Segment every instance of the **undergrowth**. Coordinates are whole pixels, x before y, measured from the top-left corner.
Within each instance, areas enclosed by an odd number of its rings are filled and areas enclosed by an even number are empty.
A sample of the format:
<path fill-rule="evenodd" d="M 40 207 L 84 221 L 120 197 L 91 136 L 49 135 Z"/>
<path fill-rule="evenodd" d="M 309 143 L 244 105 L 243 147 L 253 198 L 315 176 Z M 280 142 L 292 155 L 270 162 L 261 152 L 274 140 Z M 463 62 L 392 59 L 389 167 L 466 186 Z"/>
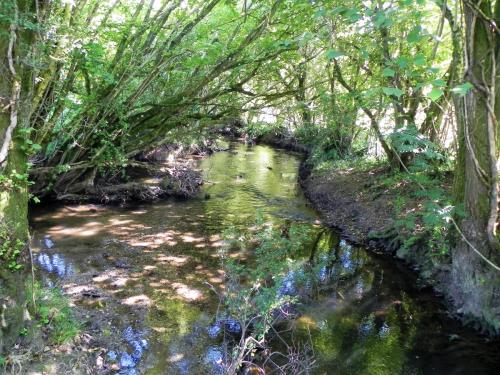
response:
<path fill-rule="evenodd" d="M 80 331 L 80 324 L 74 317 L 68 299 L 59 288 L 50 288 L 42 287 L 39 282 L 35 282 L 34 286 L 28 282 L 27 291 L 27 299 L 30 312 L 35 318 L 36 329 L 40 329 L 46 335 L 49 342 L 55 344 L 62 344 L 74 338 Z"/>
<path fill-rule="evenodd" d="M 298 256 L 312 239 L 311 227 L 297 224 L 280 226 L 267 225 L 259 218 L 254 232 L 243 235 L 237 235 L 234 229 L 226 232 L 227 245 L 220 254 L 227 281 L 227 291 L 221 299 L 224 316 L 235 317 L 242 328 L 241 339 L 235 342 L 229 355 L 227 366 L 227 374 L 234 374 L 241 370 L 244 363 L 251 363 L 255 366 L 261 366 L 269 360 L 268 344 L 271 336 L 277 335 L 274 326 L 278 320 L 286 318 L 290 312 L 289 308 L 298 301 L 298 290 L 307 283 L 307 258 Z M 289 361 L 287 366 L 309 366 L 310 359 L 307 350 L 299 350 L 287 348 L 297 355 L 295 359 Z M 241 249 L 252 252 L 251 261 L 243 261 L 231 256 L 232 252 Z M 257 243 L 255 249 L 248 249 L 248 243 Z M 289 354 L 281 353 L 282 357 Z"/>

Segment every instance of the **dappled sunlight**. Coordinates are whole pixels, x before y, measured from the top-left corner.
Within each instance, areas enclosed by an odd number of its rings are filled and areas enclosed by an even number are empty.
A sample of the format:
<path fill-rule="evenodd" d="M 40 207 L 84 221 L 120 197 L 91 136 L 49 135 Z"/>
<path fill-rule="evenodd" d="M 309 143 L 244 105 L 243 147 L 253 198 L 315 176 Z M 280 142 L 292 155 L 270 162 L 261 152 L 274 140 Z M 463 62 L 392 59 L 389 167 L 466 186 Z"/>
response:
<path fill-rule="evenodd" d="M 121 288 L 125 287 L 129 279 L 125 277 L 119 277 L 114 280 L 113 281 L 110 285 L 114 287 Z"/>
<path fill-rule="evenodd" d="M 66 294 L 70 296 L 81 295 L 82 293 L 90 291 L 95 289 L 95 288 L 89 285 L 80 285 L 72 283 L 70 284 L 64 284 L 63 288 Z"/>
<path fill-rule="evenodd" d="M 205 240 L 203 237 L 196 237 L 191 233 L 187 233 L 180 236 L 180 238 L 186 243 L 201 242 Z"/>
<path fill-rule="evenodd" d="M 140 294 L 142 295 L 138 295 L 125 298 L 122 300 L 122 304 L 130 306 L 141 306 L 145 307 L 146 306 L 150 306 L 152 302 L 148 296 L 144 294 Z"/>
<path fill-rule="evenodd" d="M 65 290 L 77 306 L 97 311 L 105 311 L 119 321 L 122 314 L 137 316 L 137 323 L 146 320 L 153 334 L 163 343 L 176 343 L 196 331 L 204 337 L 205 328 L 212 320 L 219 301 L 215 294 L 226 290 L 226 276 L 220 262 L 220 249 L 231 245 L 222 232 L 233 224 L 247 229 L 255 225 L 256 210 L 266 211 L 266 222 L 276 221 L 269 212 L 286 201 L 274 199 L 279 196 L 288 197 L 289 191 L 273 186 L 280 175 L 271 151 L 242 152 L 235 156 L 238 160 L 231 171 L 218 164 L 207 178 L 218 182 L 205 185 L 212 198 L 187 201 L 168 201 L 145 207 L 129 209 L 81 205 L 72 210 L 64 207 L 38 221 L 34 242 L 34 251 L 49 274 L 67 279 Z M 161 349 L 162 363 L 182 363 L 186 358 L 186 354 L 204 356 L 206 347 L 202 346 L 201 342 L 167 352 L 167 346 Z M 229 253 L 231 258 L 243 261 L 251 257 L 251 252 L 233 249 Z M 289 175 L 294 175 L 298 162 L 292 159 L 289 169 L 283 171 L 289 180 L 295 182 Z M 55 246 L 51 249 L 45 249 L 44 238 L 47 234 Z M 307 208 L 294 206 L 296 210 L 310 210 Z M 213 158 L 217 158 L 224 154 L 215 154 Z"/>
<path fill-rule="evenodd" d="M 177 282 L 171 284 L 176 293 L 187 300 L 192 301 L 202 299 L 203 295 L 202 292 L 196 289 L 191 288 L 183 283 Z"/>
<path fill-rule="evenodd" d="M 184 354 L 180 353 L 177 353 L 167 358 L 167 362 L 173 363 L 181 361 L 185 357 Z"/>
<path fill-rule="evenodd" d="M 158 262 L 162 263 L 166 263 L 175 266 L 180 266 L 184 264 L 189 260 L 189 256 L 175 256 L 169 255 L 159 254 L 155 257 Z"/>

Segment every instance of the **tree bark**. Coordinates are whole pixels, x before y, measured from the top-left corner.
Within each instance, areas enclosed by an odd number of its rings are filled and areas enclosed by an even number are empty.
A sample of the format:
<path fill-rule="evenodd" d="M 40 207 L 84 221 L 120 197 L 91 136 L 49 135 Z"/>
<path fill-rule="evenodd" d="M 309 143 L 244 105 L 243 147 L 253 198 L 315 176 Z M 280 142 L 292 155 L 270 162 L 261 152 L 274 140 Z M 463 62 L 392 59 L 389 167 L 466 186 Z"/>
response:
<path fill-rule="evenodd" d="M 28 158 L 26 154 L 22 149 L 22 141 L 21 132 L 27 112 L 23 105 L 25 89 L 29 81 L 25 77 L 21 64 L 22 58 L 20 54 L 30 42 L 30 33 L 20 28 L 18 20 L 28 12 L 30 12 L 33 5 L 31 1 L 13 0 L 4 2 L 0 6 L 0 13 L 8 16 L 0 23 L 0 69 L 2 78 L 0 82 L 0 143 L 5 150 L 0 167 L 0 176 L 4 178 L 0 184 L 0 246 L 6 241 L 20 241 L 24 244 L 23 251 L 16 259 L 16 263 L 23 264 L 27 258 L 26 251 L 28 244 L 28 187 L 26 182 L 18 179 L 15 174 L 26 175 Z M 16 271 L 9 267 L 9 260 L 4 253 L 0 258 L 0 354 L 8 350 L 18 336 L 25 316 L 24 312 L 26 307 L 24 294 L 25 286 L 24 281 L 26 268 Z M 26 44 L 21 49 L 20 44 Z"/>
<path fill-rule="evenodd" d="M 499 18 L 493 14 L 492 1 L 463 0 L 465 23 L 465 54 L 466 67 L 465 80 L 472 83 L 474 88 L 458 101 L 457 116 L 459 127 L 459 150 L 456 169 L 455 190 L 456 201 L 464 207 L 465 215 L 460 224 L 460 230 L 474 248 L 497 265 L 500 261 L 498 239 L 496 232 L 498 224 L 498 176 L 497 165 L 499 153 L 497 140 L 498 128 L 497 119 L 500 111 L 497 76 L 499 44 L 498 33 L 490 21 L 496 19 L 497 25 Z M 460 312 L 475 317 L 491 328 L 500 331 L 500 274 L 484 262 L 471 248 L 463 238 L 459 238 L 452 255 L 453 296 Z"/>

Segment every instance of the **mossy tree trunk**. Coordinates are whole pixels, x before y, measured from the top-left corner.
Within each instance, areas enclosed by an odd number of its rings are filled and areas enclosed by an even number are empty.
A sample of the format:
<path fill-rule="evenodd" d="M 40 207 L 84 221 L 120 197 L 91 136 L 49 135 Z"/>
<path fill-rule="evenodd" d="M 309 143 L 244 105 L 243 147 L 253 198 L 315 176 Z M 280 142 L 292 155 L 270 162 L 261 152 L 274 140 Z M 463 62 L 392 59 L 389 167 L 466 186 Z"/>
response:
<path fill-rule="evenodd" d="M 22 25 L 34 4 L 30 1 L 11 0 L 1 2 L 0 9 L 2 16 L 0 26 L 0 95 L 0 217 L 0 353 L 7 351 L 17 337 L 25 317 L 24 275 L 27 269 L 26 265 L 28 242 L 28 215 L 27 158 L 24 148 L 25 142 L 25 114 L 27 110 L 23 104 L 28 102 L 27 98 L 30 84 L 23 66 L 30 46 L 30 32 L 23 29 Z"/>
<path fill-rule="evenodd" d="M 465 215 L 460 224 L 460 228 L 463 233 L 459 238 L 453 252 L 453 295 L 460 312 L 480 320 L 488 326 L 500 331 L 500 272 L 483 260 L 478 252 L 494 263 L 499 264 L 500 254 L 496 230 L 498 225 L 498 174 L 497 165 L 499 153 L 498 146 L 498 120 L 500 113 L 500 104 L 498 72 L 500 67 L 499 48 L 500 40 L 496 28 L 500 21 L 498 1 L 494 10 L 492 1 L 469 0 L 463 2 L 465 21 L 466 80 L 474 86 L 464 97 L 458 100 L 457 114 L 459 126 L 459 154 L 457 160 L 455 191 L 457 203 L 463 204 Z"/>

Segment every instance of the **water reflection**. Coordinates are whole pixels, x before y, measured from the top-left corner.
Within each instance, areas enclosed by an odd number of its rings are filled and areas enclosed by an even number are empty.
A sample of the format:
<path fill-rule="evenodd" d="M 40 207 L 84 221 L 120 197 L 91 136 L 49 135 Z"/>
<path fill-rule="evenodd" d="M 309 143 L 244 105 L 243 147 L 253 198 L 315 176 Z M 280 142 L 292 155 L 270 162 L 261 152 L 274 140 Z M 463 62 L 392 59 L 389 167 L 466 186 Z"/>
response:
<path fill-rule="evenodd" d="M 35 258 L 38 265 L 44 270 L 49 273 L 55 273 L 59 278 L 75 275 L 75 270 L 73 264 L 67 261 L 63 255 L 58 253 L 52 253 L 40 252 Z"/>

